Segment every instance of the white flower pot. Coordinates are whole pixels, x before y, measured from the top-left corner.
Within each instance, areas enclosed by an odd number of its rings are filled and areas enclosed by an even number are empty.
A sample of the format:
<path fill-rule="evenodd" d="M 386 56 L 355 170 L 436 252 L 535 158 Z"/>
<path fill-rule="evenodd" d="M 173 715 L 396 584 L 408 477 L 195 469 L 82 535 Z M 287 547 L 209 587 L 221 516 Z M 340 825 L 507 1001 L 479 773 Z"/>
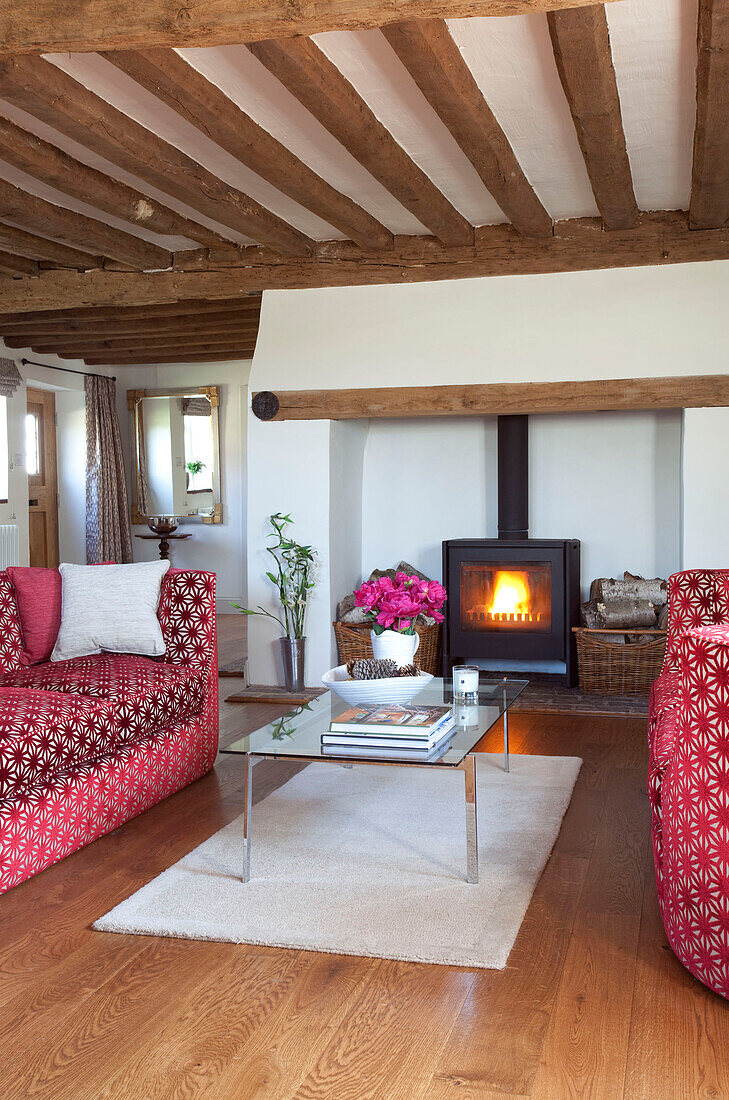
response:
<path fill-rule="evenodd" d="M 388 629 L 379 634 L 371 633 L 371 643 L 375 659 L 391 659 L 400 667 L 412 664 L 416 652 L 420 643 L 420 638 L 418 634 L 409 635 Z"/>

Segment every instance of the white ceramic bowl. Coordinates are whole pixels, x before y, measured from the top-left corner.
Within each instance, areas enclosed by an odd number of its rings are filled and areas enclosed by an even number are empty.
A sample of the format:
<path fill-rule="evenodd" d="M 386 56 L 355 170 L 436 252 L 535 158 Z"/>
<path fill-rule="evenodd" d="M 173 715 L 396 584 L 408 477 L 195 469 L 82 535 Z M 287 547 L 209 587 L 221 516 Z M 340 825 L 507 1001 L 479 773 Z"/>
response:
<path fill-rule="evenodd" d="M 329 670 L 322 678 L 323 685 L 334 692 L 350 705 L 388 703 L 406 704 L 426 686 L 434 678 L 430 673 L 420 672 L 417 676 L 385 678 L 374 680 L 354 680 L 350 678 L 345 664 Z"/>

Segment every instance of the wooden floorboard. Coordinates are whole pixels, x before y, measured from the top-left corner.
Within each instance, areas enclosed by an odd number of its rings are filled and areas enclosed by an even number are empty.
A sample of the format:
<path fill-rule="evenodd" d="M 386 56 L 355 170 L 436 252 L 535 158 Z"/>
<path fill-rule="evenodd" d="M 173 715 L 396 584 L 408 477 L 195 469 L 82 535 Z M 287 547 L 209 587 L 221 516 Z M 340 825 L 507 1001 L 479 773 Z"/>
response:
<path fill-rule="evenodd" d="M 505 971 L 482 971 L 255 947 L 95 933 L 91 923 L 240 813 L 242 774 L 240 758 L 221 756 L 214 773 L 0 898 L 0 1095 L 3 1100 L 49 1097 L 59 1100 L 198 1098 L 217 1100 L 522 1100 L 729 1100 L 729 1006 L 686 973 L 668 948 L 657 908 L 649 846 L 649 816 L 645 785 L 645 728 L 641 720 L 515 713 L 511 721 L 511 752 L 582 756 L 584 763 L 559 838 L 535 893 Z M 221 705 L 221 742 L 228 743 L 282 713 L 275 705 Z M 293 775 L 298 766 L 264 760 L 254 768 L 254 797 L 257 801 Z M 501 729 L 496 729 L 479 744 L 480 751 L 501 752 Z"/>

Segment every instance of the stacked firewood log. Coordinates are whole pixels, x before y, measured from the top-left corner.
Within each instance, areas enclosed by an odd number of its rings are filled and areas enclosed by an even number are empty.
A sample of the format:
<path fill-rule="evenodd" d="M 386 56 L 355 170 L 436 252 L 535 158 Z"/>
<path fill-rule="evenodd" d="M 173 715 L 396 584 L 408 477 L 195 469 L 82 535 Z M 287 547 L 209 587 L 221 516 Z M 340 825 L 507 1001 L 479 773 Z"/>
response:
<path fill-rule="evenodd" d="M 589 600 L 581 606 L 582 625 L 592 629 L 613 630 L 623 630 L 655 628 L 661 630 L 665 629 L 668 608 L 667 601 L 667 582 L 661 578 L 648 579 L 625 572 L 622 579 L 598 578 L 592 582 Z"/>

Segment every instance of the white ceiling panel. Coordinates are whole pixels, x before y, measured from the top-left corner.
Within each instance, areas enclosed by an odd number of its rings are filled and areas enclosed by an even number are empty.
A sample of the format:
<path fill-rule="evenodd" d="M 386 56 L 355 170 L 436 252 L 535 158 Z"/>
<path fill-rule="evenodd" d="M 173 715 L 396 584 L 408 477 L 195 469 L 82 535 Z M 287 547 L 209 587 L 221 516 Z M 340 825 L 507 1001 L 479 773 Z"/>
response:
<path fill-rule="evenodd" d="M 529 15 L 504 18 L 490 17 L 448 21 L 449 28 L 490 107 L 506 134 L 522 168 L 543 204 L 554 219 L 599 215 L 597 209 L 571 116 L 556 69 L 545 15 Z"/>
<path fill-rule="evenodd" d="M 696 36 L 697 12 L 696 0 L 624 0 L 606 7 L 624 127 L 638 205 L 643 210 L 686 209 L 689 205 L 695 104 Z"/>

